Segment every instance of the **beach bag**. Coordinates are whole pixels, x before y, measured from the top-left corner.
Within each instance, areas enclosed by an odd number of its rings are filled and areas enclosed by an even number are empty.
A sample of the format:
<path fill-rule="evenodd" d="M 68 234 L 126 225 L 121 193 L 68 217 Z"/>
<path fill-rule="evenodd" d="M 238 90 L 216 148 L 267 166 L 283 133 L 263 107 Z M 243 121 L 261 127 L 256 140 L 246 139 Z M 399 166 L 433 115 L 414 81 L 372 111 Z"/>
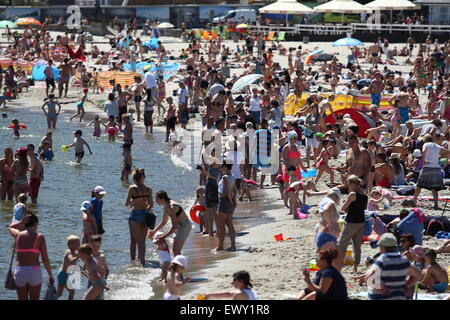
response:
<path fill-rule="evenodd" d="M 365 219 L 365 224 L 364 229 L 363 236 L 370 236 L 372 232 L 372 225 L 370 220 L 370 216 L 366 216 Z"/>
<path fill-rule="evenodd" d="M 433 237 L 440 231 L 445 231 L 444 225 L 443 222 L 437 219 L 432 219 L 428 224 L 428 225 L 426 229 L 425 235 L 433 236 Z"/>
<path fill-rule="evenodd" d="M 5 288 L 9 290 L 16 290 L 15 280 L 12 271 L 12 263 L 14 259 L 15 251 L 15 244 L 14 247 L 12 254 L 10 263 L 9 270 L 6 277 L 5 284 Z"/>
<path fill-rule="evenodd" d="M 48 282 L 46 293 L 44 297 L 44 300 L 58 300 L 56 288 L 52 285 L 49 283 Z"/>
<path fill-rule="evenodd" d="M 310 138 L 314 136 L 315 131 L 311 129 L 305 127 L 304 129 L 304 133 L 305 137 Z"/>
<path fill-rule="evenodd" d="M 414 195 L 415 191 L 415 186 L 407 186 L 400 188 L 396 190 L 397 194 L 399 195 L 406 196 L 410 195 Z"/>
<path fill-rule="evenodd" d="M 146 216 L 146 224 L 149 228 L 153 230 L 155 227 L 156 221 L 156 217 L 153 213 L 152 211 L 149 211 Z"/>

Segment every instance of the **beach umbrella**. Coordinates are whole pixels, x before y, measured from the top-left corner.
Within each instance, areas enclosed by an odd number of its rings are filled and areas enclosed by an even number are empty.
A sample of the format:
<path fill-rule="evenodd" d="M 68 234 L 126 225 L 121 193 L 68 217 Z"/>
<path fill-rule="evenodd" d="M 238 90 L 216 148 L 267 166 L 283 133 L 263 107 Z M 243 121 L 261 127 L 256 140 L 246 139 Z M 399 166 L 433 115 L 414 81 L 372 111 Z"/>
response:
<path fill-rule="evenodd" d="M 174 28 L 174 25 L 170 23 L 166 22 L 162 22 L 164 23 L 160 23 L 157 27 L 157 28 L 162 29 L 167 29 Z"/>
<path fill-rule="evenodd" d="M 252 74 L 243 77 L 237 80 L 234 84 L 231 91 L 233 93 L 235 93 L 252 84 L 264 76 L 261 74 Z"/>
<path fill-rule="evenodd" d="M 324 53 L 324 50 L 323 49 L 313 50 L 310 54 L 309 53 L 306 61 L 306 64 L 310 64 L 314 58 L 315 58 Z"/>
<path fill-rule="evenodd" d="M 347 38 L 342 38 L 336 41 L 331 45 L 335 46 L 364 46 L 364 45 L 360 40 L 353 38 L 349 37 L 345 37 Z"/>
<path fill-rule="evenodd" d="M 366 4 L 365 7 L 375 10 L 379 11 L 383 10 L 390 11 L 391 23 L 392 21 L 392 11 L 395 10 L 420 10 L 421 8 L 420 6 L 415 4 L 408 0 L 398 0 L 392 1 L 380 0 L 376 0 Z"/>
<path fill-rule="evenodd" d="M 344 14 L 347 13 L 372 13 L 373 10 L 370 8 L 368 8 L 361 4 L 355 1 L 351 0 L 334 0 L 327 2 L 315 7 L 314 6 L 314 10 L 318 12 L 338 13 L 342 13 L 342 22 L 343 24 Z"/>
<path fill-rule="evenodd" d="M 7 20 L 3 20 L 1 21 L 0 22 L 0 27 L 1 29 L 5 29 L 6 27 L 13 28 L 17 28 L 17 24 L 11 21 Z"/>
<path fill-rule="evenodd" d="M 278 1 L 263 7 L 259 9 L 259 13 L 286 14 L 286 26 L 288 23 L 288 14 L 296 15 L 309 14 L 314 13 L 314 10 L 300 3 L 295 0 L 278 0 Z"/>
<path fill-rule="evenodd" d="M 25 17 L 27 18 L 20 18 L 16 20 L 16 24 L 19 25 L 31 25 L 29 24 L 41 26 L 43 25 L 40 21 L 35 18 L 29 17 Z"/>

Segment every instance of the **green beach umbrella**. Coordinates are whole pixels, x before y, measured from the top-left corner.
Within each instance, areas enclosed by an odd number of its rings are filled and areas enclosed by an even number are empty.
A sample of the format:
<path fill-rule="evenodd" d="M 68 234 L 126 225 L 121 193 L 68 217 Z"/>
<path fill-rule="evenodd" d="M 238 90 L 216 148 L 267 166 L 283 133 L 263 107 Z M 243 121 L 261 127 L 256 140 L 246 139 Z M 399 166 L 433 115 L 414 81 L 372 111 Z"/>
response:
<path fill-rule="evenodd" d="M 7 20 L 4 20 L 0 21 L 0 28 L 5 29 L 6 27 L 13 28 L 17 28 L 17 26 L 14 22 Z"/>

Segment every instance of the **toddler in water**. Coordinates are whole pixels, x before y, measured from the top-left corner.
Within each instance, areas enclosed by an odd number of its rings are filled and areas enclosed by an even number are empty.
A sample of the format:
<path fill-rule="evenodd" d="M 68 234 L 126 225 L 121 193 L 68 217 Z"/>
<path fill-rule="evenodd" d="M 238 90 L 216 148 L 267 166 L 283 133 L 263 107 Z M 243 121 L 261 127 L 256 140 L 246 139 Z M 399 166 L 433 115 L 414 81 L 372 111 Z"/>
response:
<path fill-rule="evenodd" d="M 166 291 L 164 295 L 164 300 L 181 300 L 180 293 L 183 286 L 190 282 L 191 278 L 189 277 L 184 280 L 183 273 L 187 268 L 187 260 L 183 255 L 178 255 L 172 260 L 168 271 L 166 283 Z"/>
<path fill-rule="evenodd" d="M 75 153 L 76 163 L 80 163 L 81 161 L 84 156 L 84 145 L 86 145 L 91 155 L 93 154 L 90 147 L 87 142 L 83 139 L 81 138 L 82 134 L 82 130 L 76 130 L 74 133 L 75 139 L 74 137 L 74 141 L 72 144 L 65 146 L 68 148 L 75 147 Z"/>
<path fill-rule="evenodd" d="M 42 144 L 42 146 L 43 150 L 40 152 L 39 156 L 41 160 L 46 161 L 52 161 L 54 157 L 54 154 L 51 148 L 49 143 L 46 142 Z"/>
<path fill-rule="evenodd" d="M 99 271 L 103 281 L 106 285 L 106 281 L 109 274 L 109 267 L 103 250 L 101 250 L 102 241 L 102 237 L 99 235 L 93 235 L 89 241 L 89 245 L 92 250 L 92 256 L 96 262 L 99 266 Z M 104 294 L 103 289 L 100 294 L 94 300 L 104 300 Z M 92 282 L 88 281 L 88 288 L 92 286 Z"/>
<path fill-rule="evenodd" d="M 131 148 L 131 144 L 127 143 L 124 143 L 122 147 L 123 149 L 123 167 L 121 175 L 121 181 L 128 182 L 129 182 L 129 176 L 131 172 L 132 168 L 132 163 Z"/>
<path fill-rule="evenodd" d="M 88 124 L 88 127 L 92 125 L 94 125 L 94 127 L 93 136 L 99 138 L 101 134 L 101 129 L 100 125 L 103 125 L 106 129 L 106 125 L 100 120 L 98 115 L 96 115 L 94 119 L 91 123 Z"/>
<path fill-rule="evenodd" d="M 110 116 L 109 119 L 108 123 L 105 125 L 105 129 L 108 135 L 108 141 L 110 141 L 114 142 L 117 134 L 120 130 L 119 130 L 117 122 L 115 120 L 114 116 Z"/>
<path fill-rule="evenodd" d="M 68 275 L 67 271 L 70 266 L 75 266 L 77 261 L 79 257 L 78 255 L 78 251 L 80 248 L 80 239 L 76 236 L 72 235 L 67 238 L 67 243 L 68 249 L 64 252 L 63 262 L 57 276 L 58 281 L 57 296 L 58 298 L 62 296 L 64 289 L 67 289 L 69 293 L 68 300 L 73 300 L 74 298 L 75 292 L 74 288 L 70 289 L 67 286 L 67 282 L 69 274 Z"/>
<path fill-rule="evenodd" d="M 20 131 L 19 133 L 20 127 L 19 121 L 15 118 L 11 120 L 11 122 L 13 126 L 12 128 L 12 132 L 11 136 L 13 136 L 13 135 L 18 138 L 19 136 L 20 138 Z"/>
<path fill-rule="evenodd" d="M 159 259 L 162 271 L 161 274 L 160 282 L 166 281 L 167 273 L 171 260 L 172 260 L 169 246 L 166 239 L 158 238 L 165 233 L 159 231 L 155 234 L 153 242 L 156 246 Z"/>
<path fill-rule="evenodd" d="M 198 187 L 196 191 L 196 199 L 194 205 L 194 206 L 198 205 L 202 206 L 206 208 L 205 195 L 205 187 Z M 207 234 L 208 227 L 207 226 L 207 220 L 205 215 L 205 211 L 199 211 L 198 215 L 200 223 L 199 225 L 200 231 L 198 232 L 205 234 Z"/>

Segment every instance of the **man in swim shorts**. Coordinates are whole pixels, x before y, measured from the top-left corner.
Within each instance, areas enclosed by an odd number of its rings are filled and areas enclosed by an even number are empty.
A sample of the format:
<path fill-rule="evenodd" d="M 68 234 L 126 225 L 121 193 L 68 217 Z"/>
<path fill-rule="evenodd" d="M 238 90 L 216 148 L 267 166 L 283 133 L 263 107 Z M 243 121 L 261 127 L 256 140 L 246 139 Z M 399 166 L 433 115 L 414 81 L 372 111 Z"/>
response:
<path fill-rule="evenodd" d="M 40 186 L 44 176 L 44 170 L 42 165 L 40 161 L 34 152 L 35 148 L 33 144 L 27 144 L 27 154 L 30 160 L 30 169 L 29 190 L 29 194 L 31 198 L 32 203 L 37 203 L 37 200 Z"/>
<path fill-rule="evenodd" d="M 391 106 L 399 108 L 399 112 L 401 119 L 400 118 L 401 123 L 405 123 L 405 122 L 409 121 L 409 105 L 408 101 L 409 99 L 409 95 L 407 92 L 407 88 L 406 86 L 402 86 L 399 88 L 400 92 L 391 97 L 388 101 L 388 102 Z"/>
<path fill-rule="evenodd" d="M 373 77 L 374 77 L 367 90 L 370 92 L 371 96 L 371 102 L 372 104 L 378 106 L 376 107 L 380 107 L 381 99 L 381 93 L 384 89 L 384 85 L 381 79 L 381 74 L 378 72 L 376 72 Z"/>

